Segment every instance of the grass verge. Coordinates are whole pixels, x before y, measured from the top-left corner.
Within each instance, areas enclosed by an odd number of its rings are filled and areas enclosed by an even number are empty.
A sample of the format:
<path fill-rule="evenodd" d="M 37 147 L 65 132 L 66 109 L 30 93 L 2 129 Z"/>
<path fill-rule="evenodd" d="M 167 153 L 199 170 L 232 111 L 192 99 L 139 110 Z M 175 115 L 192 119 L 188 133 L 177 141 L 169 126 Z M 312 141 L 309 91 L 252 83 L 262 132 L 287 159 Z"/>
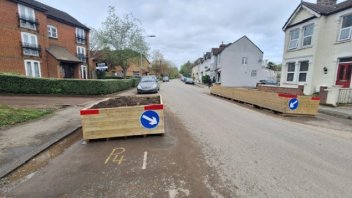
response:
<path fill-rule="evenodd" d="M 10 107 L 6 105 L 1 105 L 0 103 L 0 127 L 11 125 L 12 125 L 23 122 L 41 117 L 51 113 L 55 110 L 52 109 L 43 109 L 23 108 L 16 108 Z"/>

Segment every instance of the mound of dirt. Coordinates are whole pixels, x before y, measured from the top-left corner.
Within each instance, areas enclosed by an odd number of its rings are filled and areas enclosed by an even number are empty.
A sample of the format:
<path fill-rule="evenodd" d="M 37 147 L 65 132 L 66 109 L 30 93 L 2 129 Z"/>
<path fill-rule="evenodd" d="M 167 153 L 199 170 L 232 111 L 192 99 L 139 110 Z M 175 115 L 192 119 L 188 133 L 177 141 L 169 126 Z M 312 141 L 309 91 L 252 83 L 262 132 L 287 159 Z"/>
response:
<path fill-rule="evenodd" d="M 106 101 L 104 101 L 93 106 L 91 109 L 104 108 L 110 108 L 126 106 L 132 106 L 145 105 L 156 104 L 160 104 L 160 98 L 159 96 L 147 97 L 126 96 L 121 96 L 121 97 L 112 98 Z"/>

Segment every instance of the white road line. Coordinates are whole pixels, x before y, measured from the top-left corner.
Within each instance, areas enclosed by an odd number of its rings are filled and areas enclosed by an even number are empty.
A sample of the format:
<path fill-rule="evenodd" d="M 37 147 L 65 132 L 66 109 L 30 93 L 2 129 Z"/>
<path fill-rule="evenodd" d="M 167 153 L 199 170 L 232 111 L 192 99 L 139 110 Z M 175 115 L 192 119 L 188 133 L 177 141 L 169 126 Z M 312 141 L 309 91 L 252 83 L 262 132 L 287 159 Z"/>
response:
<path fill-rule="evenodd" d="M 142 168 L 143 170 L 146 169 L 147 161 L 147 152 L 144 152 L 143 164 Z"/>

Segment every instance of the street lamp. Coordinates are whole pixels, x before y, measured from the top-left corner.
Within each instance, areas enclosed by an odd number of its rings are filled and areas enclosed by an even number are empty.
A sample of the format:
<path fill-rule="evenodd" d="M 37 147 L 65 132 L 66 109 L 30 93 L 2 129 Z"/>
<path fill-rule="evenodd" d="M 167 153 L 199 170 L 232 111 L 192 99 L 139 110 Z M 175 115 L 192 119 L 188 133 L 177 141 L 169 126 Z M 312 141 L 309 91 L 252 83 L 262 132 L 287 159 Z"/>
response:
<path fill-rule="evenodd" d="M 142 60 L 143 62 L 142 57 L 142 53 L 140 50 L 140 77 L 142 77 Z M 144 37 L 156 37 L 156 35 L 149 35 L 147 36 L 141 36 Z"/>

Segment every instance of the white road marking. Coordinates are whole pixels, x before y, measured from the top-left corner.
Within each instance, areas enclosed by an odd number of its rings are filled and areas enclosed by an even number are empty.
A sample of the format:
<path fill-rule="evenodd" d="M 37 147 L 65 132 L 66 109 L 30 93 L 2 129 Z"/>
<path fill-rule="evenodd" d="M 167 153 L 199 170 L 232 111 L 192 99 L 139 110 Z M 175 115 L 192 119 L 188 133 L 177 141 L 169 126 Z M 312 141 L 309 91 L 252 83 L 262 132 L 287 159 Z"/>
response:
<path fill-rule="evenodd" d="M 143 164 L 142 168 L 143 170 L 146 169 L 147 161 L 147 152 L 144 152 Z"/>

